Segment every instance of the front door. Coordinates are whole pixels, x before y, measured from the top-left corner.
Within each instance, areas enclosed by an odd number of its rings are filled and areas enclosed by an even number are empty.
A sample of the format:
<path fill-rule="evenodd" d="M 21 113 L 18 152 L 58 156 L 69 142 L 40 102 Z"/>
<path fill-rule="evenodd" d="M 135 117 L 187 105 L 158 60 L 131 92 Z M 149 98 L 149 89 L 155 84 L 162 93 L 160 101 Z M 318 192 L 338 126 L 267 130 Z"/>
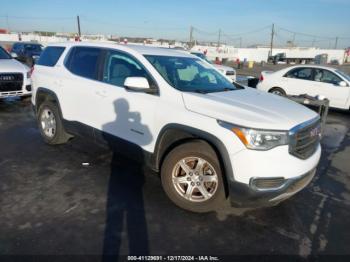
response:
<path fill-rule="evenodd" d="M 153 152 L 154 143 L 156 138 L 155 115 L 156 110 L 159 99 L 159 95 L 128 91 L 124 87 L 124 82 L 127 77 L 145 77 L 148 79 L 150 86 L 154 86 L 155 82 L 144 67 L 138 60 L 126 53 L 114 50 L 107 50 L 104 61 L 102 66 L 103 70 L 101 78 L 102 82 L 100 85 L 100 95 L 97 101 L 97 112 L 98 118 L 94 127 L 106 134 L 109 134 L 142 147 L 145 151 Z"/>
<path fill-rule="evenodd" d="M 314 95 L 318 95 L 326 97 L 330 100 L 330 107 L 345 108 L 348 98 L 350 94 L 350 87 L 347 86 L 345 87 L 340 86 L 339 83 L 344 80 L 342 79 L 331 71 L 324 69 L 318 68 L 314 70 L 314 83 L 315 87 L 312 93 Z"/>

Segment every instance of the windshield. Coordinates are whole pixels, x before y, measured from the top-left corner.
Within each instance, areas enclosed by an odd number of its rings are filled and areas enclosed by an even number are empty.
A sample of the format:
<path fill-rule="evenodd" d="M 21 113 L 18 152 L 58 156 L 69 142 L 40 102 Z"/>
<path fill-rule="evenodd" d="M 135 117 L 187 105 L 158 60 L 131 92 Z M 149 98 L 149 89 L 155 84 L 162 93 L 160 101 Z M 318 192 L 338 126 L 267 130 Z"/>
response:
<path fill-rule="evenodd" d="M 26 46 L 25 44 L 25 49 L 29 51 L 36 51 L 38 52 L 42 51 L 42 47 L 41 45 L 37 45 L 27 44 Z"/>
<path fill-rule="evenodd" d="M 336 70 L 337 73 L 343 77 L 348 81 L 350 81 L 350 76 L 344 72 L 339 70 Z"/>
<path fill-rule="evenodd" d="M 4 49 L 0 47 L 0 59 L 11 59 L 12 58 Z"/>
<path fill-rule="evenodd" d="M 236 86 L 205 62 L 200 59 L 189 57 L 156 56 L 152 55 L 145 55 L 146 59 L 151 63 L 167 82 L 175 88 L 182 91 L 203 93 L 228 91 L 236 89 Z"/>

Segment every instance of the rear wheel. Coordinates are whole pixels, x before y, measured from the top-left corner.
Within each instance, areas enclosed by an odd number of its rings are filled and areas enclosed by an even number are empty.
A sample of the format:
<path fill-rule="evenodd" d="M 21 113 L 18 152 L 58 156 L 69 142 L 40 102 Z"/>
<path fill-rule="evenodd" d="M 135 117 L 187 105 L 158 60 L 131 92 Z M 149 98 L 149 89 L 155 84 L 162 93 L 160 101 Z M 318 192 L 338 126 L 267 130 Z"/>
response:
<path fill-rule="evenodd" d="M 270 93 L 281 96 L 286 96 L 286 93 L 282 88 L 276 87 L 274 89 L 273 87 L 270 91 L 269 89 L 269 93 Z"/>
<path fill-rule="evenodd" d="M 44 101 L 40 106 L 38 112 L 38 124 L 40 132 L 46 143 L 51 144 L 59 144 L 66 143 L 69 139 L 69 135 L 65 132 L 59 112 L 56 104 L 50 101 Z"/>
<path fill-rule="evenodd" d="M 195 141 L 178 146 L 168 154 L 163 163 L 161 172 L 162 184 L 165 191 L 168 196 L 175 204 L 184 209 L 194 212 L 207 212 L 215 210 L 219 203 L 225 201 L 225 195 L 222 175 L 219 162 L 215 152 L 208 144 L 202 141 Z"/>

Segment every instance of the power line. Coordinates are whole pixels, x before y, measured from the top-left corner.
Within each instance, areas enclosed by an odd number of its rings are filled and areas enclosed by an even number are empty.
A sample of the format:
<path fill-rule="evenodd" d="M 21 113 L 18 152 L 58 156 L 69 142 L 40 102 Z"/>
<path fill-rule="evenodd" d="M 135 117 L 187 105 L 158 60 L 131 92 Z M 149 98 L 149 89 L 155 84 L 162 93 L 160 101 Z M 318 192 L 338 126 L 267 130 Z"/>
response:
<path fill-rule="evenodd" d="M 260 32 L 265 30 L 269 28 L 271 28 L 271 26 L 269 25 L 267 26 L 266 26 L 250 31 L 240 33 L 232 34 L 225 34 L 228 36 L 233 36 L 233 37 L 237 36 L 241 36 L 251 34 L 258 32 Z"/>
<path fill-rule="evenodd" d="M 219 32 L 219 30 L 214 32 L 210 32 L 204 31 L 195 27 L 194 28 L 193 27 L 194 31 L 200 34 L 211 35 L 217 35 Z"/>
<path fill-rule="evenodd" d="M 300 35 L 308 37 L 316 38 L 327 39 L 334 39 L 334 37 L 328 37 L 322 36 L 311 34 L 309 34 L 301 32 L 294 31 L 280 27 L 278 27 L 278 31 L 279 30 L 291 33 L 291 34 Z"/>
<path fill-rule="evenodd" d="M 119 27 L 134 29 L 138 29 L 155 30 L 181 30 L 186 31 L 189 29 L 185 27 L 168 27 L 148 26 L 150 27 L 142 26 L 133 26 L 125 25 L 114 23 L 107 22 L 100 20 L 96 19 L 92 19 L 85 16 L 80 16 L 81 20 L 88 23 L 92 23 L 104 25 Z"/>

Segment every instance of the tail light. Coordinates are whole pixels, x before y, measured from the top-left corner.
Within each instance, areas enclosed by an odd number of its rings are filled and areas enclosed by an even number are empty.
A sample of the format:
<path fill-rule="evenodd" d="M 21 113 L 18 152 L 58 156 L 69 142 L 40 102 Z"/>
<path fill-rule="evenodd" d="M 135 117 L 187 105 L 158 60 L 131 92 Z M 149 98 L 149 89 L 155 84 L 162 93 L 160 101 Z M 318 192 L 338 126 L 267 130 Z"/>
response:
<path fill-rule="evenodd" d="M 261 74 L 259 78 L 259 80 L 261 83 L 264 79 L 263 75 Z"/>

